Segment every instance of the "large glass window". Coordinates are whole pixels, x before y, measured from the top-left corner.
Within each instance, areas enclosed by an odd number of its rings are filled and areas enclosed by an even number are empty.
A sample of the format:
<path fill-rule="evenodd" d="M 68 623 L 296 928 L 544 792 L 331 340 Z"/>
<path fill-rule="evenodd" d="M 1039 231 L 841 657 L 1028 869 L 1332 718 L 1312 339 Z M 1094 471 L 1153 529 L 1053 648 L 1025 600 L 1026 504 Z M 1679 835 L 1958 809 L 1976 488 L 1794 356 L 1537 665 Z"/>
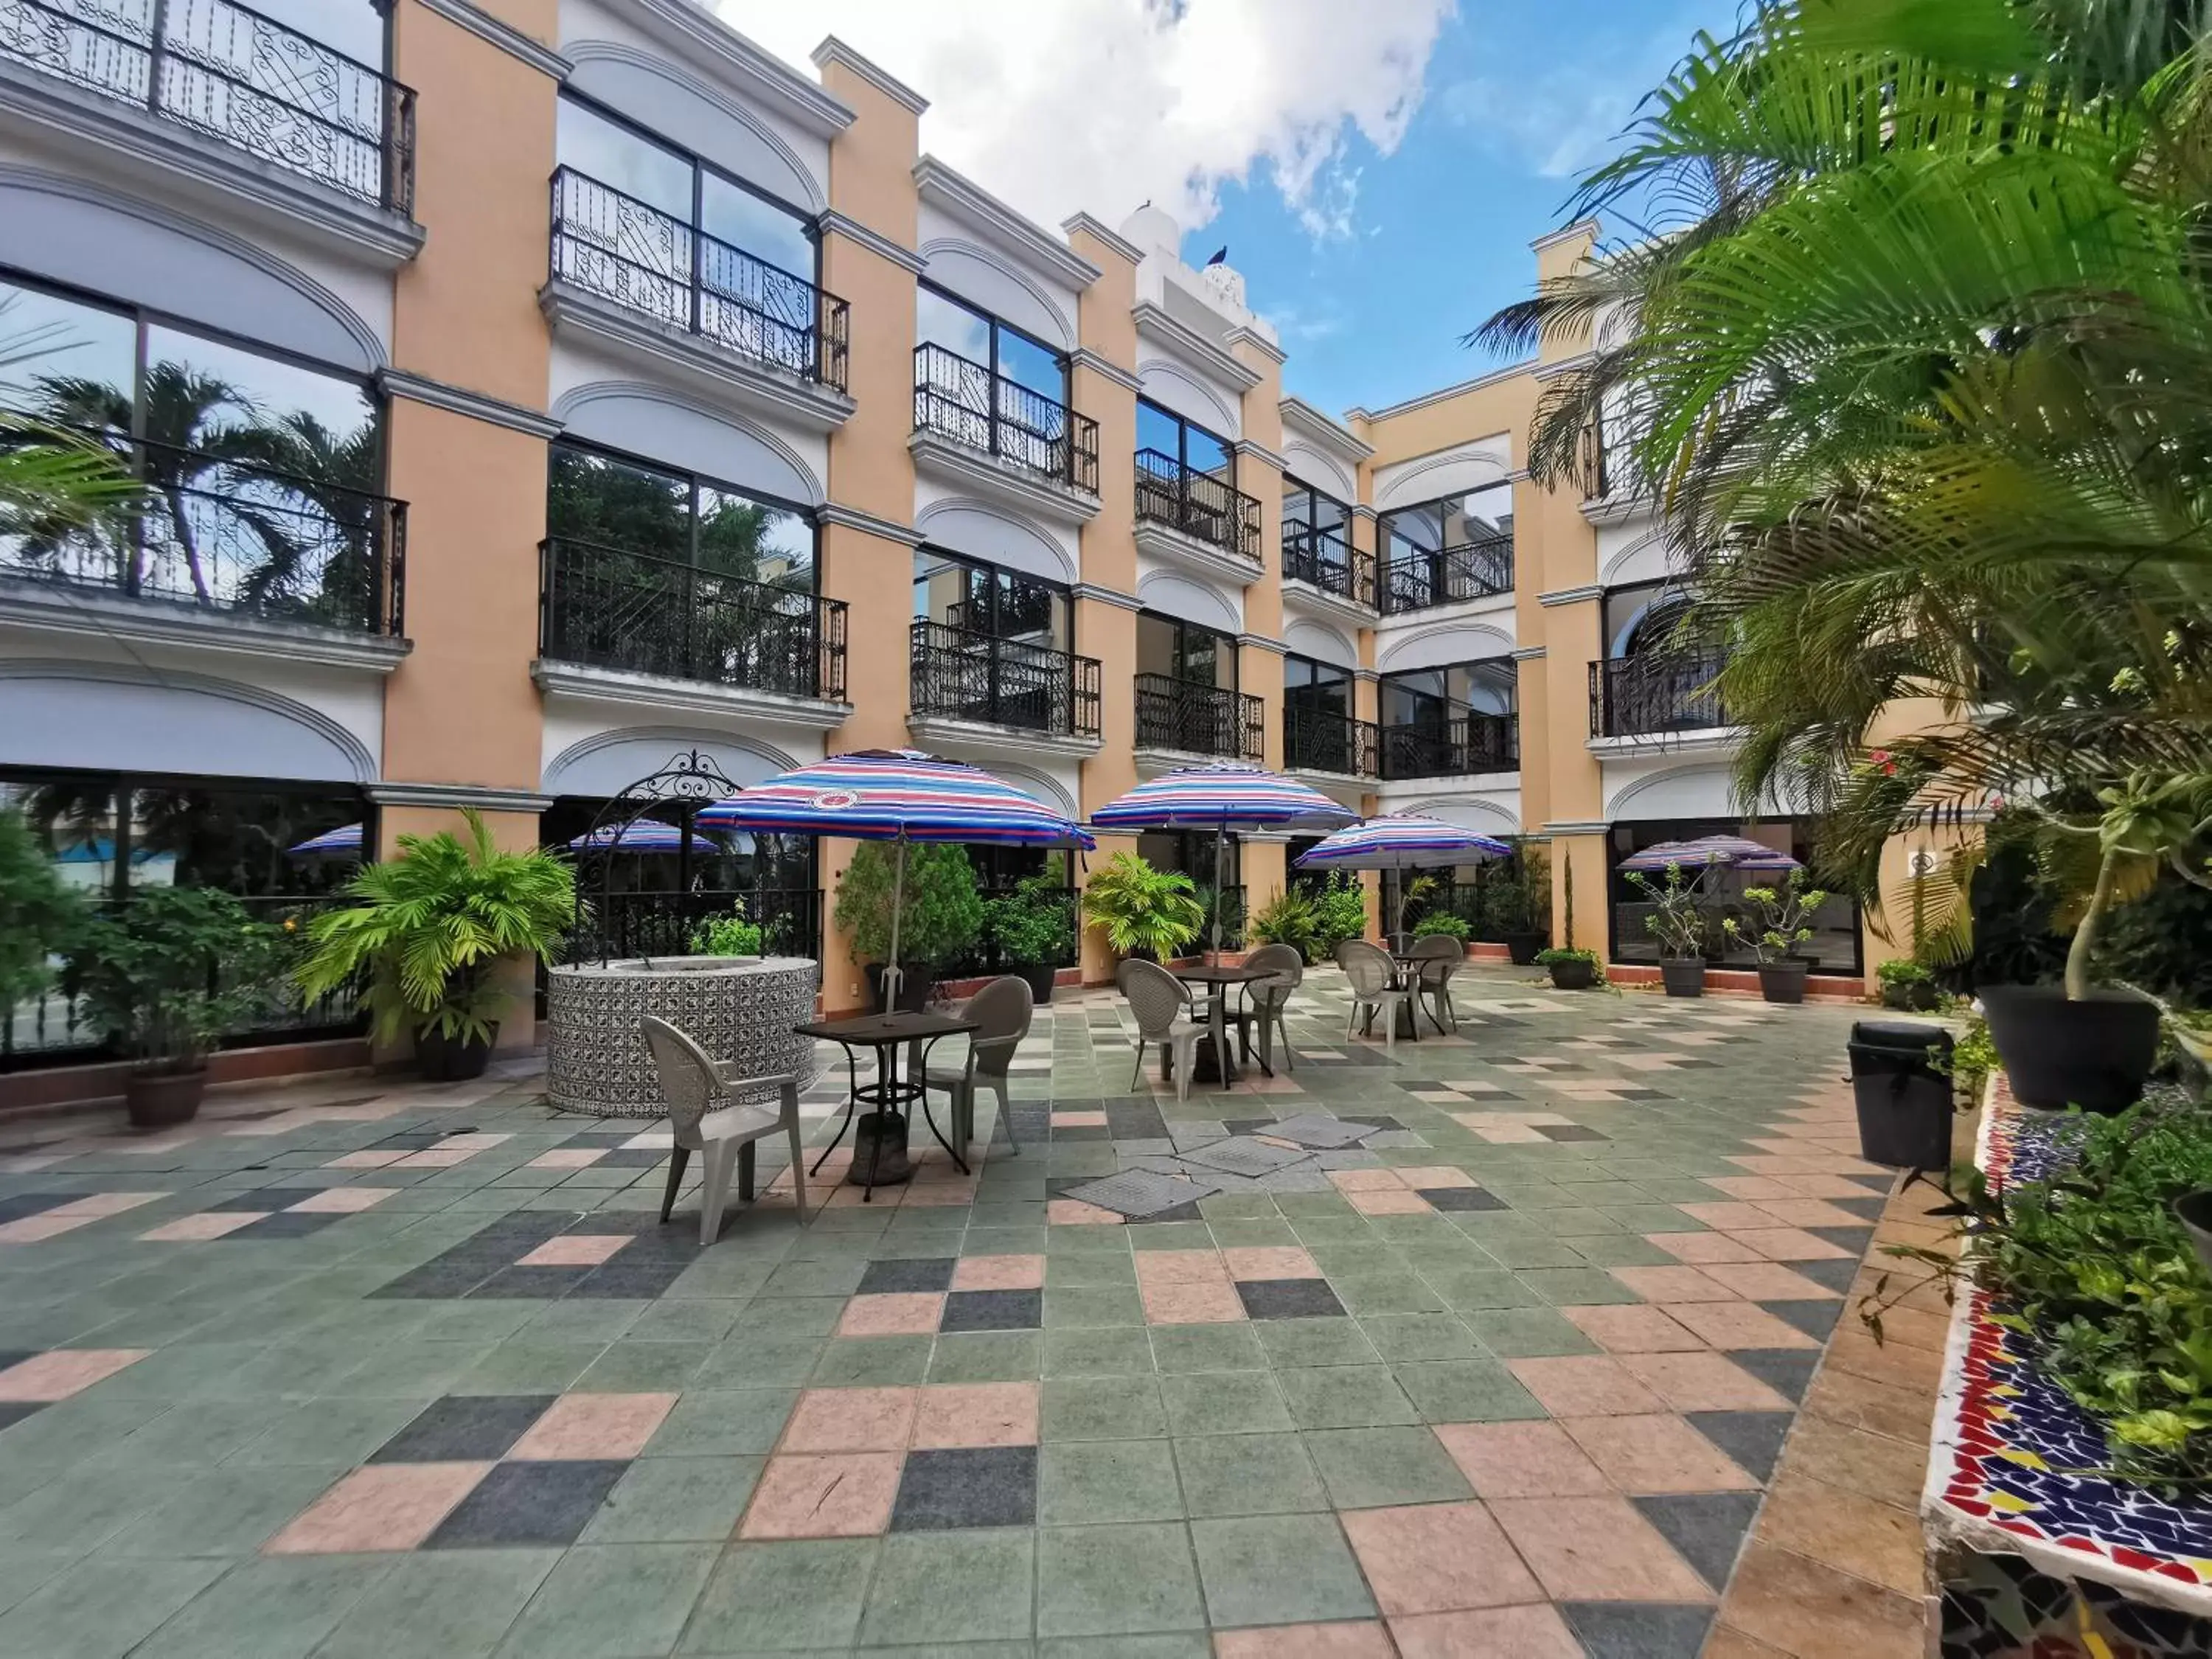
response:
<path fill-rule="evenodd" d="M 1285 657 L 1285 701 L 1286 708 L 1297 714 L 1342 718 L 1352 713 L 1351 676 L 1344 668 L 1292 654 Z"/>
<path fill-rule="evenodd" d="M 1606 656 L 1617 659 L 1644 655 L 1670 645 L 1674 629 L 1687 608 L 1688 598 L 1677 585 L 1668 581 L 1655 581 L 1608 589 L 1602 598 L 1602 613 Z"/>
<path fill-rule="evenodd" d="M 1198 624 L 1148 611 L 1140 613 L 1138 619 L 1138 672 L 1164 675 L 1176 680 L 1233 690 L 1237 686 L 1237 651 L 1235 639 Z"/>
<path fill-rule="evenodd" d="M 1232 485 L 1235 482 L 1234 457 L 1229 441 L 1165 408 L 1140 398 L 1138 403 L 1138 447 L 1168 456 L 1191 471 L 1212 476 Z"/>
<path fill-rule="evenodd" d="M 1490 659 L 1439 667 L 1403 672 L 1383 676 L 1381 682 L 1382 721 L 1389 726 L 1440 726 L 1449 716 L 1464 712 L 1504 716 L 1515 713 L 1518 677 L 1511 659 Z"/>
<path fill-rule="evenodd" d="M 567 444 L 555 444 L 549 454 L 548 537 L 658 558 L 797 592 L 814 591 L 816 528 L 806 514 L 715 482 Z"/>
<path fill-rule="evenodd" d="M 1283 549 L 1286 562 L 1303 553 L 1318 562 L 1341 569 L 1350 562 L 1349 510 L 1344 504 L 1285 474 L 1284 480 Z"/>
<path fill-rule="evenodd" d="M 914 617 L 995 640 L 1020 642 L 1065 651 L 1071 647 L 1071 605 L 1066 588 L 936 549 L 921 549 L 914 556 Z"/>
<path fill-rule="evenodd" d="M 1657 945 L 1644 923 L 1652 902 L 1618 866 L 1631 854 L 1659 843 L 1717 835 L 1740 836 L 1763 842 L 1809 864 L 1814 855 L 1812 824 L 1799 820 L 1750 822 L 1733 818 L 1619 823 L 1609 830 L 1611 960 L 1626 963 L 1650 963 L 1658 960 Z M 1756 965 L 1756 954 L 1747 944 L 1732 941 L 1721 924 L 1727 916 L 1740 917 L 1748 933 L 1757 912 L 1742 896 L 1745 887 L 1773 885 L 1776 878 L 1713 868 L 1698 875 L 1698 884 L 1707 920 L 1706 960 L 1731 968 L 1747 969 Z M 1817 972 L 1854 975 L 1861 971 L 1859 910 L 1854 899 L 1841 893 L 1832 895 L 1810 919 L 1814 938 L 1796 947 L 1794 953 L 1811 958 Z"/>
<path fill-rule="evenodd" d="M 919 342 L 939 347 L 1054 403 L 1065 405 L 1068 399 L 1066 357 L 1022 331 L 940 289 L 924 284 L 917 289 L 917 331 Z"/>
<path fill-rule="evenodd" d="M 1510 543 L 1513 526 L 1512 488 L 1506 483 L 1382 514 L 1382 544 L 1391 562 L 1410 562 L 1456 548 L 1504 539 Z"/>

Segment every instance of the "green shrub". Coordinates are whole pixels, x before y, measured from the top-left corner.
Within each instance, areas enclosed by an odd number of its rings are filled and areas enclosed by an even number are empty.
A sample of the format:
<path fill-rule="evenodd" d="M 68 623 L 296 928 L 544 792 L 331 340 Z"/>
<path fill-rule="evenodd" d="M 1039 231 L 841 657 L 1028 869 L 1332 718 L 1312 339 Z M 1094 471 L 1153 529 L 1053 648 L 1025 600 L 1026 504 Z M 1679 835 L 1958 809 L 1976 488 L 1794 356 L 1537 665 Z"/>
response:
<path fill-rule="evenodd" d="M 1326 885 L 1314 896 L 1315 945 L 1308 950 L 1309 961 L 1319 963 L 1332 959 L 1336 945 L 1347 939 L 1364 938 L 1367 928 L 1366 894 L 1357 876 L 1343 872 L 1332 872 Z"/>
<path fill-rule="evenodd" d="M 234 896 L 209 888 L 156 887 L 141 890 L 112 913 L 94 916 L 79 930 L 65 982 L 82 1000 L 88 1019 L 134 1059 L 150 1066 L 179 1071 L 197 1069 L 217 1039 L 262 1007 L 285 967 L 286 937 L 283 928 L 258 921 Z"/>
<path fill-rule="evenodd" d="M 934 964 L 951 960 L 976 942 L 983 928 L 984 908 L 965 849 L 957 845 L 908 845 L 897 944 L 902 962 Z M 893 897 L 898 848 L 892 842 L 861 842 L 839 884 L 833 920 L 850 937 L 854 960 L 861 963 L 889 962 L 891 949 Z"/>
<path fill-rule="evenodd" d="M 1251 915 L 1247 929 L 1248 939 L 1259 944 L 1277 944 L 1290 946 L 1309 960 L 1314 959 L 1319 927 L 1314 904 L 1305 892 L 1295 888 L 1275 892 L 1266 904 Z"/>
<path fill-rule="evenodd" d="M 1930 1011 L 1942 1006 L 1946 996 L 1931 969 L 1917 962 L 1902 958 L 1882 963 L 1875 971 L 1884 1006 L 1903 1011 Z"/>
<path fill-rule="evenodd" d="M 1084 916 L 1105 932 L 1109 946 L 1120 956 L 1147 951 L 1157 959 L 1167 961 L 1199 936 L 1207 917 L 1189 878 L 1179 872 L 1158 871 L 1134 852 L 1123 852 L 1109 860 L 1090 875 L 1080 902 Z"/>
<path fill-rule="evenodd" d="M 689 941 L 692 954 L 714 957 L 749 957 L 761 954 L 764 932 L 759 925 L 750 921 L 741 908 L 729 913 L 707 917 L 695 928 Z"/>
<path fill-rule="evenodd" d="M 0 811 L 0 1016 L 12 1005 L 42 993 L 52 978 L 48 958 L 68 949 L 88 919 L 82 896 L 64 882 L 19 811 Z"/>
<path fill-rule="evenodd" d="M 1025 966 L 1057 964 L 1071 956 L 1074 945 L 1074 904 L 1056 875 L 1042 873 L 1023 878 L 1012 892 L 985 902 L 985 932 L 1005 963 Z"/>
<path fill-rule="evenodd" d="M 1424 917 L 1411 931 L 1416 939 L 1437 936 L 1447 936 L 1464 942 L 1469 938 L 1471 930 L 1465 920 L 1450 913 L 1435 913 Z"/>
<path fill-rule="evenodd" d="M 1595 967 L 1598 961 L 1597 952 L 1590 949 L 1556 947 L 1547 948 L 1537 953 L 1534 960 L 1537 964 L 1547 966 L 1575 963 L 1585 963 Z"/>

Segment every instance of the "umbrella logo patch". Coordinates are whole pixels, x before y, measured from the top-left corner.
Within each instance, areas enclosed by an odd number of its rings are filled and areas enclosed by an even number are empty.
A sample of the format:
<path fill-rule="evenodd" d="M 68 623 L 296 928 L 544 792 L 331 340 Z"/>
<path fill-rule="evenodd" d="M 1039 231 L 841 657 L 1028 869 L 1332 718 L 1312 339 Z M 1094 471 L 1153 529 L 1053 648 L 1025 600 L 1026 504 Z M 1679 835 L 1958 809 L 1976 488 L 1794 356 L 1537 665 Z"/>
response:
<path fill-rule="evenodd" d="M 824 811 L 842 811 L 858 805 L 859 797 L 854 792 L 839 790 L 819 793 L 813 797 L 812 805 L 816 809 Z"/>

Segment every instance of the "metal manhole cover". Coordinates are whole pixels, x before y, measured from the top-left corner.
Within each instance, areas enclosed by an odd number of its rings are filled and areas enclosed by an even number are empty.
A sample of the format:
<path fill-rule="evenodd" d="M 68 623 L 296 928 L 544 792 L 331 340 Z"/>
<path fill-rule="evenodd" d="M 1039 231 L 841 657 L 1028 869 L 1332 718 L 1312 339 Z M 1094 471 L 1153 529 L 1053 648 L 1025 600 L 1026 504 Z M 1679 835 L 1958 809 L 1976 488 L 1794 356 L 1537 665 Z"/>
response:
<path fill-rule="evenodd" d="M 1273 1138 L 1290 1140 L 1315 1149 L 1336 1149 L 1354 1144 L 1376 1130 L 1375 1125 L 1349 1121 L 1320 1114 L 1305 1114 L 1273 1124 L 1265 1132 Z"/>
<path fill-rule="evenodd" d="M 1198 1148 L 1180 1152 L 1180 1160 L 1187 1165 L 1195 1164 L 1252 1179 L 1307 1160 L 1312 1153 L 1269 1146 L 1250 1136 L 1239 1136 L 1217 1141 Z"/>
<path fill-rule="evenodd" d="M 1130 1170 L 1063 1191 L 1062 1196 L 1133 1217 L 1146 1217 L 1222 1191 L 1218 1184 L 1206 1180 L 1174 1177 L 1144 1170 Z"/>

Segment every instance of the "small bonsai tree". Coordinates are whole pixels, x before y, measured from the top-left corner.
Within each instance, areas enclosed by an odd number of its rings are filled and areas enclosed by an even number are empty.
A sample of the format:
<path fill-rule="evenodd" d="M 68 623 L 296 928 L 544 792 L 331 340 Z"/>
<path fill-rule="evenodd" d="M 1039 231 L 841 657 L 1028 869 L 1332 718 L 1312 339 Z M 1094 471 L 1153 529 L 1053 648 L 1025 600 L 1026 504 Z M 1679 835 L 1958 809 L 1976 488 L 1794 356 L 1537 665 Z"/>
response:
<path fill-rule="evenodd" d="M 1179 872 L 1158 871 L 1133 851 L 1115 854 L 1091 873 L 1082 895 L 1081 908 L 1086 921 L 1103 929 L 1109 946 L 1120 956 L 1145 951 L 1161 960 L 1170 958 L 1200 935 L 1207 918 L 1190 878 Z"/>
<path fill-rule="evenodd" d="M 92 917 L 79 931 L 64 983 L 83 1000 L 88 1018 L 146 1073 L 174 1074 L 199 1071 L 216 1042 L 265 1006 L 285 963 L 284 931 L 258 920 L 236 896 L 207 887 L 155 887 L 139 890 L 112 914 Z"/>
<path fill-rule="evenodd" d="M 1679 961 L 1701 960 L 1709 928 L 1696 878 L 1687 874 L 1680 862 L 1671 862 L 1665 867 L 1662 881 L 1654 882 L 1646 872 L 1632 870 L 1625 872 L 1632 883 L 1654 906 L 1644 919 L 1645 930 L 1655 938 L 1663 957 Z"/>
<path fill-rule="evenodd" d="M 1796 946 L 1809 941 L 1815 936 L 1809 919 L 1830 896 L 1825 890 L 1808 887 L 1806 872 L 1800 867 L 1790 871 L 1783 887 L 1760 886 L 1745 888 L 1743 897 L 1757 911 L 1756 927 L 1747 927 L 1740 918 L 1732 915 L 1723 918 L 1723 932 L 1732 940 L 1750 945 L 1760 965 L 1776 964 L 1793 956 Z"/>
<path fill-rule="evenodd" d="M 934 964 L 950 960 L 978 941 L 984 924 L 984 908 L 965 849 L 957 845 L 920 844 L 908 846 L 897 942 L 902 962 Z M 887 842 L 861 842 L 839 884 L 834 921 L 852 939 L 854 959 L 861 964 L 888 962 L 891 948 L 893 897 L 898 848 Z"/>

